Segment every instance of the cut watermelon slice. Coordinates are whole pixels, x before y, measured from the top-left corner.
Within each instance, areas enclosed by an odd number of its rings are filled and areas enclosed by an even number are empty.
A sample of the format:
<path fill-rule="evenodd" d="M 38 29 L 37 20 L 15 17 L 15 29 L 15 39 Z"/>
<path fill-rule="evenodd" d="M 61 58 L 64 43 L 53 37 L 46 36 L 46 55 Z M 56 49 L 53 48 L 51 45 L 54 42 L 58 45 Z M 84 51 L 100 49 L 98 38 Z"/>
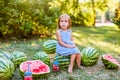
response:
<path fill-rule="evenodd" d="M 28 64 L 30 64 L 30 71 L 32 72 L 33 78 L 38 78 L 42 75 L 44 75 L 48 73 L 50 73 L 50 69 L 48 65 L 47 65 L 43 62 L 40 60 L 33 60 L 29 61 L 26 61 L 21 63 L 20 66 L 20 73 L 23 77 L 24 73 L 24 72 L 28 71 Z"/>
<path fill-rule="evenodd" d="M 102 61 L 105 67 L 105 68 L 110 69 L 118 69 L 119 66 L 120 68 L 120 65 L 118 61 L 110 55 L 109 54 L 105 54 L 103 55 L 102 56 Z"/>

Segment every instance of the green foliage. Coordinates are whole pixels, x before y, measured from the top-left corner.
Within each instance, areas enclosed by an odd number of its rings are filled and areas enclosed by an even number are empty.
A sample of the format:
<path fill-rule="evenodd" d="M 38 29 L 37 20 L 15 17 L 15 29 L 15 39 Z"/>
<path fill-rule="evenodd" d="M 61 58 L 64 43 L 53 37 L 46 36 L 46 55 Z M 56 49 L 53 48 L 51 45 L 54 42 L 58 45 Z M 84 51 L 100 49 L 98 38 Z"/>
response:
<path fill-rule="evenodd" d="M 73 24 L 79 26 L 77 25 L 86 26 L 93 26 L 96 18 L 96 14 L 96 10 L 105 11 L 106 9 L 106 5 L 108 1 L 109 0 L 101 0 L 103 1 L 99 0 L 93 0 L 85 1 L 73 0 L 53 0 L 55 1 L 51 2 L 52 6 L 56 7 L 62 12 L 60 13 L 65 13 L 69 14 L 72 18 L 72 20 Z M 94 9 L 95 11 L 93 11 L 93 6 L 91 6 L 94 5 Z M 95 3 L 93 4 L 92 1 L 93 1 Z"/>
<path fill-rule="evenodd" d="M 41 37 L 50 37 L 53 32 L 53 31 L 56 27 L 55 26 L 55 18 L 58 16 L 53 16 L 54 14 L 56 15 L 54 11 L 55 10 L 50 9 L 50 5 L 48 3 L 51 1 L 49 0 L 43 0 L 45 1 L 39 0 L 30 0 L 32 1 L 28 0 L 23 0 L 25 1 L 19 0 L 8 0 L 8 1 L 6 0 L 6 2 L 4 1 L 0 1 L 3 5 L 0 5 L 1 10 L 0 11 L 0 22 L 1 22 L 0 24 L 1 28 L 0 26 L 0 31 L 2 35 L 6 35 L 11 34 L 13 36 L 17 36 L 22 37 L 27 36 L 32 34 L 33 35 L 39 35 Z"/>
<path fill-rule="evenodd" d="M 114 22 L 120 29 L 120 7 L 115 10 L 115 15 Z"/>
<path fill-rule="evenodd" d="M 78 0 L 0 0 L 0 34 L 3 36 L 9 35 L 10 36 L 24 37 L 28 37 L 36 35 L 42 37 L 51 37 L 51 36 L 55 29 L 57 25 L 56 26 L 56 22 L 57 20 L 59 15 L 63 13 L 66 13 L 70 15 L 72 19 L 73 24 L 79 26 L 91 26 L 93 25 L 95 21 L 96 15 L 95 15 L 97 10 L 102 11 L 106 11 L 106 5 L 107 5 L 109 1 L 108 0 L 91 0 L 83 2 L 82 2 Z M 93 5 L 92 1 L 94 2 L 94 11 L 93 9 Z M 117 23 L 119 23 L 118 21 Z"/>
<path fill-rule="evenodd" d="M 92 16 L 93 16 L 92 12 L 90 11 L 84 11 L 84 13 L 79 12 L 79 14 L 77 14 L 77 18 L 74 16 L 72 16 L 72 19 L 74 20 L 72 20 L 74 25 L 88 26 L 94 25 L 93 24 L 94 20 Z"/>

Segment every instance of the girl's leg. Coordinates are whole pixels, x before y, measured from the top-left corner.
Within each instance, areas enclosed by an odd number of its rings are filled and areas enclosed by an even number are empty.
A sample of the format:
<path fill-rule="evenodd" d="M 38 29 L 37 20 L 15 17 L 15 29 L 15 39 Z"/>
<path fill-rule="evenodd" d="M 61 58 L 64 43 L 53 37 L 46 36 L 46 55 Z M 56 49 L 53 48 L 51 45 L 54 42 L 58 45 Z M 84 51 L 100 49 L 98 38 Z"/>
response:
<path fill-rule="evenodd" d="M 80 67 L 81 62 L 81 58 L 80 54 L 77 54 L 76 57 L 76 62 L 78 67 L 80 68 L 81 66 Z"/>
<path fill-rule="evenodd" d="M 81 56 L 82 55 L 78 54 L 76 56 L 76 61 L 78 68 L 84 69 L 83 68 L 82 66 L 81 68 Z"/>
<path fill-rule="evenodd" d="M 72 73 L 74 63 L 76 56 L 76 54 L 72 54 L 70 58 L 70 63 L 68 68 L 68 72 L 71 73 Z"/>

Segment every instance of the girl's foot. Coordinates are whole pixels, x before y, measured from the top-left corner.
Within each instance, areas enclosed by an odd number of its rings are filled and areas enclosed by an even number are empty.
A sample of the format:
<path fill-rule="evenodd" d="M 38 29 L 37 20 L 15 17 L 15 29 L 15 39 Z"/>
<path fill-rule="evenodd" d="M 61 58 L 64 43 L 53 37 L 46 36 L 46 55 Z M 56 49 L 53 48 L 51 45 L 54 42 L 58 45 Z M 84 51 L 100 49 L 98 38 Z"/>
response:
<path fill-rule="evenodd" d="M 68 69 L 68 73 L 72 73 L 73 66 L 71 66 L 69 65 Z"/>

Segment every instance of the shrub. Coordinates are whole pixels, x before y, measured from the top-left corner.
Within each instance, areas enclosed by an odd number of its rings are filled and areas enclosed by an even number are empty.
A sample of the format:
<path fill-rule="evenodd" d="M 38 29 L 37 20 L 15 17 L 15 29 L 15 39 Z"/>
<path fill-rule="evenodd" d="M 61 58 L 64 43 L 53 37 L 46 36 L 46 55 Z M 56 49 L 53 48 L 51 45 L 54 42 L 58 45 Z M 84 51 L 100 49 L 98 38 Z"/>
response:
<path fill-rule="evenodd" d="M 114 22 L 120 29 L 120 7 L 115 10 L 115 15 Z"/>

